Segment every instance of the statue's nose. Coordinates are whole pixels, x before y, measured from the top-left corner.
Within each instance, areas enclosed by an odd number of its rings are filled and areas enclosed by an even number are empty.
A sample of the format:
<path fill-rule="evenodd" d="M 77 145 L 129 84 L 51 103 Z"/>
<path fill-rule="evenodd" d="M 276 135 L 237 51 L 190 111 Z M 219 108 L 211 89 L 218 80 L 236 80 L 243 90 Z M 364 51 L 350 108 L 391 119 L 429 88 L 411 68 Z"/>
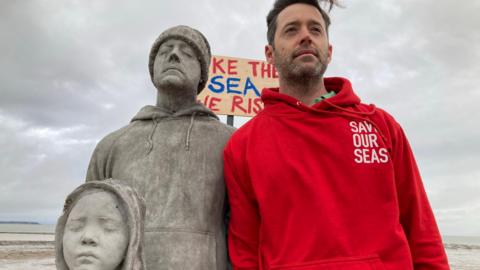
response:
<path fill-rule="evenodd" d="M 170 53 L 168 56 L 168 61 L 171 62 L 180 62 L 180 59 L 178 55 L 178 48 L 174 48 Z"/>
<path fill-rule="evenodd" d="M 85 228 L 85 229 L 81 238 L 81 241 L 82 245 L 86 245 L 95 246 L 97 245 L 96 233 L 95 228 Z"/>

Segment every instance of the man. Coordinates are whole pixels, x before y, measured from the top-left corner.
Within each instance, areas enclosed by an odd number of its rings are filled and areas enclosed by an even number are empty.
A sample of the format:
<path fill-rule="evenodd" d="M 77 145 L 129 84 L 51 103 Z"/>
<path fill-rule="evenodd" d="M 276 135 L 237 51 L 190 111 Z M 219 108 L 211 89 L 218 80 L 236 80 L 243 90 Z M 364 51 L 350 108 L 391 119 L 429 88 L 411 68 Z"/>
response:
<path fill-rule="evenodd" d="M 163 32 L 154 43 L 150 52 L 149 69 L 152 81 L 158 91 L 156 106 L 145 106 L 126 127 L 112 133 L 99 142 L 93 154 L 87 174 L 87 181 L 113 178 L 125 181 L 135 188 L 145 199 L 147 208 L 145 224 L 145 249 L 147 269 L 198 269 L 202 270 L 225 269 L 227 264 L 224 222 L 225 202 L 225 187 L 223 179 L 222 149 L 233 131 L 230 127 L 222 124 L 212 112 L 196 101 L 197 93 L 203 89 L 207 82 L 211 55 L 209 43 L 200 32 L 187 26 L 176 26 Z"/>
<path fill-rule="evenodd" d="M 225 175 L 231 210 L 229 230 L 229 253 L 234 269 L 280 269 L 325 270 L 329 269 L 354 270 L 379 269 L 398 270 L 421 269 L 449 269 L 442 242 L 411 151 L 402 129 L 394 119 L 383 110 L 361 103 L 345 78 L 322 78 L 333 54 L 328 38 L 329 17 L 316 0 L 277 0 L 267 18 L 269 43 L 265 50 L 267 60 L 276 66 L 279 73 L 279 89 L 264 89 L 261 96 L 266 108 L 243 126 L 231 137 L 224 151 Z M 334 1 L 329 1 L 331 7 Z"/>

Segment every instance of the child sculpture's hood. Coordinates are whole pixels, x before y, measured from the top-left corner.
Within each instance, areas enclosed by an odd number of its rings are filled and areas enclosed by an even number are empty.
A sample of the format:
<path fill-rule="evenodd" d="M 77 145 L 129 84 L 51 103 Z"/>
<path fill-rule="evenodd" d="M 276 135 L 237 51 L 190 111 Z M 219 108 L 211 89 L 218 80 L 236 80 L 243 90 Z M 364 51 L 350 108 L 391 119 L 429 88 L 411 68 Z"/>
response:
<path fill-rule="evenodd" d="M 109 179 L 102 181 L 93 181 L 83 184 L 74 190 L 67 198 L 64 206 L 63 213 L 58 220 L 55 232 L 55 248 L 56 264 L 57 270 L 70 270 L 67 265 L 63 253 L 63 238 L 66 222 L 73 207 L 79 199 L 81 194 L 87 190 L 96 189 L 102 189 L 115 195 L 124 208 L 127 216 L 129 233 L 129 242 L 124 259 L 119 270 L 145 270 L 144 261 L 143 248 L 145 205 L 144 200 L 138 195 L 136 191 L 121 181 Z"/>

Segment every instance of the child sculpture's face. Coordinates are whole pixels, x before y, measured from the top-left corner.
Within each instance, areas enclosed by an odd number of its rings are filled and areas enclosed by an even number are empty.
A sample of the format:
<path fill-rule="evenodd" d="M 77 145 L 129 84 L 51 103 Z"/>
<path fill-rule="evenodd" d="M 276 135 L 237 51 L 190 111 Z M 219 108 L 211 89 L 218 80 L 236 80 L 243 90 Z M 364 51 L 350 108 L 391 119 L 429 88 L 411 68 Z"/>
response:
<path fill-rule="evenodd" d="M 120 205 L 114 196 L 108 192 L 99 192 L 86 195 L 79 200 L 69 214 L 66 224 L 63 239 L 63 252 L 65 260 L 70 270 L 115 270 L 123 260 L 128 243 L 128 234 L 127 225 L 122 217 L 122 213 L 119 211 Z"/>

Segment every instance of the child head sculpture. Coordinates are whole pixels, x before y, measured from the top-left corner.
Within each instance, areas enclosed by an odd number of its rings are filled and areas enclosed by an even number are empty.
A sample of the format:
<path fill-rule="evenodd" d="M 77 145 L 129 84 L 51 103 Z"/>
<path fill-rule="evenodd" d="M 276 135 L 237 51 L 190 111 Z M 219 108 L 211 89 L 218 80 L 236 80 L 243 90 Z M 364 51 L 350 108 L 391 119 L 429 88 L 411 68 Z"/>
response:
<path fill-rule="evenodd" d="M 109 180 L 88 182 L 80 186 L 69 195 L 66 200 L 63 213 L 57 223 L 55 238 L 56 248 L 56 264 L 58 270 L 143 270 L 143 229 L 145 210 L 145 203 L 133 189 L 119 181 Z"/>

